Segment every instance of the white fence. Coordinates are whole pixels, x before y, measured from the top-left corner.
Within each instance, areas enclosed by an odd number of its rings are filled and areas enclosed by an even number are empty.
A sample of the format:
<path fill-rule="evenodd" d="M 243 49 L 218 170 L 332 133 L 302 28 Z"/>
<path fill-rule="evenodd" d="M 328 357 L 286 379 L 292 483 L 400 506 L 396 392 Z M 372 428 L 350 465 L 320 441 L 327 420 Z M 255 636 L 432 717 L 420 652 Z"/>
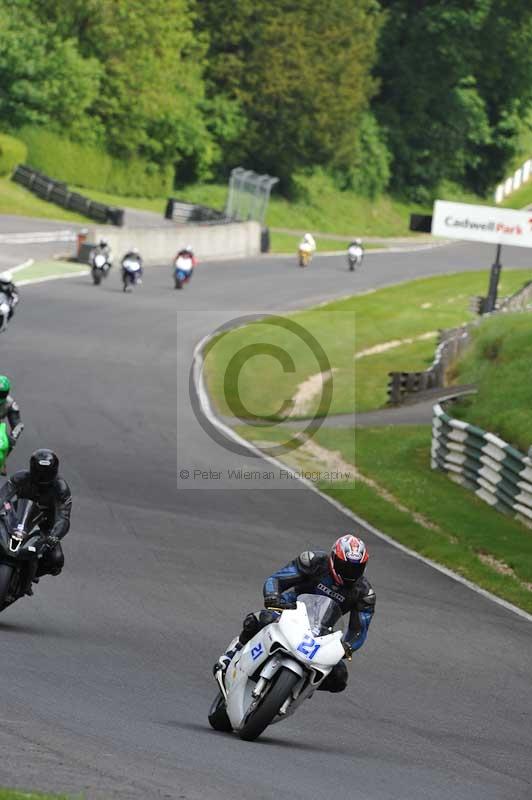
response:
<path fill-rule="evenodd" d="M 497 204 L 501 203 L 503 199 L 507 197 L 513 192 L 520 188 L 524 184 L 528 182 L 532 176 L 532 159 L 528 159 L 522 166 L 515 170 L 514 174 L 506 179 L 505 181 L 497 186 L 494 197 Z"/>

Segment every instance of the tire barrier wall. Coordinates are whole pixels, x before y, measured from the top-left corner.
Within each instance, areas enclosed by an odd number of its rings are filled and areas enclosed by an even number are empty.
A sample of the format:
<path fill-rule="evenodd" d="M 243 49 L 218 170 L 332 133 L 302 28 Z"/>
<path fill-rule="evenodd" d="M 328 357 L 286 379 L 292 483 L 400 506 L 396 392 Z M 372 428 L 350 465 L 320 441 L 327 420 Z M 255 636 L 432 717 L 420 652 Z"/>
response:
<path fill-rule="evenodd" d="M 133 247 L 137 247 L 146 263 L 159 264 L 171 264 L 177 253 L 182 247 L 191 244 L 199 260 L 249 257 L 259 255 L 261 244 L 261 226 L 257 221 L 216 225 L 188 225 L 181 227 L 166 226 L 162 228 L 113 228 L 96 226 L 89 229 L 85 243 L 89 248 L 103 238 L 109 243 L 115 255 L 115 261 Z"/>
<path fill-rule="evenodd" d="M 165 218 L 179 223 L 222 224 L 232 222 L 230 218 L 226 217 L 224 213 L 205 206 L 188 203 L 171 198 L 169 198 L 167 202 L 165 213 Z"/>
<path fill-rule="evenodd" d="M 478 497 L 499 511 L 516 517 L 532 528 L 532 460 L 497 436 L 461 420 L 455 419 L 446 414 L 441 405 L 435 404 L 433 412 L 431 467 L 447 473 L 451 479 L 474 492 Z"/>
<path fill-rule="evenodd" d="M 78 193 L 70 191 L 65 183 L 57 181 L 36 170 L 24 165 L 18 165 L 13 174 L 12 180 L 22 185 L 46 201 L 52 202 L 65 208 L 82 214 L 98 222 L 109 223 L 116 226 L 122 226 L 124 221 L 124 210 L 119 208 L 107 206 L 85 197 Z"/>

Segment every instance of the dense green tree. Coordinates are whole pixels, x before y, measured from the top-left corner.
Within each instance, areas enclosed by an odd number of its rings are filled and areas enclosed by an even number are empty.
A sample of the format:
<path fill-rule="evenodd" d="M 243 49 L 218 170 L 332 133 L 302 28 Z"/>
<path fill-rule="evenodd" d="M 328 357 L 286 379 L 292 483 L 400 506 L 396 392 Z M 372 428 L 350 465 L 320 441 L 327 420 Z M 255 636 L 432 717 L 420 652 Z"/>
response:
<path fill-rule="evenodd" d="M 159 164 L 185 162 L 194 164 L 192 171 L 197 178 L 204 175 L 217 154 L 206 120 L 203 77 L 205 46 L 194 30 L 189 0 L 34 0 L 41 15 L 54 20 L 64 36 L 76 38 L 80 52 L 97 57 L 102 67 L 102 77 L 98 102 L 93 105 L 92 113 L 104 126 L 106 143 L 113 154 L 123 157 L 139 154 Z"/>
<path fill-rule="evenodd" d="M 27 123 L 34 124 L 46 124 L 59 130 L 69 129 L 79 136 L 90 135 L 87 114 L 88 109 L 97 97 L 102 71 L 97 59 L 81 57 L 74 40 L 60 37 L 54 24 L 39 20 L 32 11 L 31 5 L 23 0 L 0 0 L 0 119 L 4 125 L 13 129 Z"/>
<path fill-rule="evenodd" d="M 375 82 L 371 75 L 380 20 L 378 4 L 372 0 L 332 0 L 321 6 L 311 0 L 300 0 L 296 3 L 285 0 L 247 0 L 234 4 L 226 0 L 206 0 L 201 5 L 202 29 L 208 32 L 210 43 L 207 74 L 211 90 L 224 93 L 236 102 L 246 119 L 245 134 L 233 149 L 235 154 L 257 169 L 268 170 L 287 181 L 295 170 L 306 166 L 327 165 L 334 169 L 347 169 L 356 162 L 359 151 L 358 129 L 360 118 L 375 90 Z"/>
<path fill-rule="evenodd" d="M 394 158 L 392 172 L 394 189 L 418 192 L 424 200 L 443 178 L 455 180 L 483 192 L 503 170 L 505 161 L 511 154 L 519 116 L 530 100 L 532 85 L 532 61 L 530 57 L 532 42 L 532 5 L 522 0 L 472 0 L 466 5 L 460 0 L 380 0 L 388 13 L 380 42 L 377 72 L 381 80 L 381 91 L 375 106 L 379 120 L 384 125 Z"/>

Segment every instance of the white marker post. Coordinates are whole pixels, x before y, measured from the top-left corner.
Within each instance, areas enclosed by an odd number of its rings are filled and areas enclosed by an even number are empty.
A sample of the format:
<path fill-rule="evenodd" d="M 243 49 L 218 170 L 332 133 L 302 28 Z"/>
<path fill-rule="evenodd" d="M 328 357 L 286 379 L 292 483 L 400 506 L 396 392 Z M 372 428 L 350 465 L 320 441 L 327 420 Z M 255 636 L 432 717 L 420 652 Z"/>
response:
<path fill-rule="evenodd" d="M 443 201 L 437 200 L 434 205 L 431 230 L 433 235 L 462 240 L 497 244 L 495 263 L 492 265 L 488 292 L 488 297 L 484 299 L 480 313 L 486 313 L 494 310 L 496 303 L 499 278 L 502 266 L 500 257 L 503 244 L 532 248 L 532 211 L 518 211 L 493 207 Z"/>

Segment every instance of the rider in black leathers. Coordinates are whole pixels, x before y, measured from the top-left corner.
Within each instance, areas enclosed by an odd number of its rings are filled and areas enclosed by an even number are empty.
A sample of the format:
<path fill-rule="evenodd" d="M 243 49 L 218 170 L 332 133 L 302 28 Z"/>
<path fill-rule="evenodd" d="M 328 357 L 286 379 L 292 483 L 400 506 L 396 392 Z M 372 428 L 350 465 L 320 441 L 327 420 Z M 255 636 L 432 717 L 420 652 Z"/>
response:
<path fill-rule="evenodd" d="M 58 473 L 59 461 L 57 455 L 49 449 L 39 449 L 32 454 L 30 461 L 30 469 L 15 472 L 0 489 L 0 514 L 3 506 L 14 498 L 29 499 L 38 504 L 45 512 L 44 520 L 40 525 L 41 532 L 46 538 L 46 550 L 40 562 L 36 577 L 47 574 L 58 575 L 64 566 L 64 556 L 60 542 L 69 531 L 72 500 L 70 489 L 67 483 Z"/>
<path fill-rule="evenodd" d="M 344 614 L 350 613 L 348 629 L 343 639 L 345 658 L 351 660 L 352 653 L 361 648 L 367 638 L 368 628 L 374 613 L 376 596 L 371 584 L 363 574 L 369 555 L 362 539 L 348 534 L 337 540 L 329 553 L 321 550 L 304 552 L 268 578 L 263 587 L 265 609 L 258 614 L 248 614 L 244 620 L 242 632 L 213 667 L 215 673 L 220 669 L 225 670 L 233 657 L 262 627 L 275 621 L 278 615 L 277 609 L 293 608 L 298 595 L 306 593 L 323 595 L 336 601 Z M 344 662 L 340 660 L 318 689 L 334 692 L 343 691 L 347 686 L 348 673 Z"/>

